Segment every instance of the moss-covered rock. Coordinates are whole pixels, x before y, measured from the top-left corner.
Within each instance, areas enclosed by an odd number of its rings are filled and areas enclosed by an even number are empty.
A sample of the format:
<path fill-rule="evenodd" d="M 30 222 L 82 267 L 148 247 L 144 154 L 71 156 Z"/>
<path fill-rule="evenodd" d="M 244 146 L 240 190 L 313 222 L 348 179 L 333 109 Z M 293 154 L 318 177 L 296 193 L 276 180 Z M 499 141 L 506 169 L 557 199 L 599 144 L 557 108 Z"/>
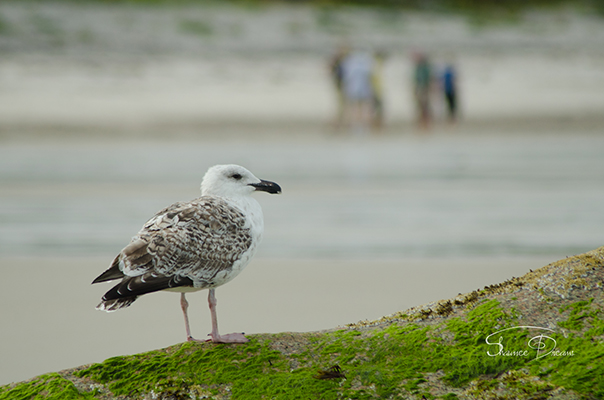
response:
<path fill-rule="evenodd" d="M 520 277 L 451 299 L 415 308 L 374 321 L 365 321 L 342 328 L 319 332 L 251 335 L 249 344 L 217 345 L 210 343 L 186 343 L 142 354 L 110 358 L 101 363 L 41 376 L 27 382 L 0 387 L 0 399 L 301 399 L 498 399 L 603 399 L 604 393 L 604 331 L 602 286 L 604 282 L 604 248 L 556 262 Z"/>

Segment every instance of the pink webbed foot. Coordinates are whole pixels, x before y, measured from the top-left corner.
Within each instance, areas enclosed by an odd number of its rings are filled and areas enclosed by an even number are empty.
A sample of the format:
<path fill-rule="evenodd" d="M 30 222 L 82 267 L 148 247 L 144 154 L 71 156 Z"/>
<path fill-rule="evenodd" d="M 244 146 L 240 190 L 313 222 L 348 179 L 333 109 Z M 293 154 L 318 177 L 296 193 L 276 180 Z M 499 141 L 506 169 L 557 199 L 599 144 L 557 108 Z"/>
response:
<path fill-rule="evenodd" d="M 216 343 L 221 343 L 225 344 L 232 343 L 245 343 L 249 342 L 249 339 L 245 337 L 243 333 L 232 333 L 224 335 L 215 335 L 209 334 L 210 338 L 205 341 Z"/>

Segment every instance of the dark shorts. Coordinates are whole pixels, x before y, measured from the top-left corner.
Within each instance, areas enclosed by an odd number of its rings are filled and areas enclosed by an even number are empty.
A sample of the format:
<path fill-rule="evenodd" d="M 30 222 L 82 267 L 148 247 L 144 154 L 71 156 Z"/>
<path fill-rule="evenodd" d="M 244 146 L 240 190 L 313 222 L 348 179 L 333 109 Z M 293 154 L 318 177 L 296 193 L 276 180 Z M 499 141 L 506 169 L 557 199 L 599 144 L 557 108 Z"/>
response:
<path fill-rule="evenodd" d="M 456 96 L 455 92 L 446 92 L 445 94 L 445 98 L 449 112 L 450 114 L 454 115 L 456 111 L 457 107 L 457 103 Z"/>

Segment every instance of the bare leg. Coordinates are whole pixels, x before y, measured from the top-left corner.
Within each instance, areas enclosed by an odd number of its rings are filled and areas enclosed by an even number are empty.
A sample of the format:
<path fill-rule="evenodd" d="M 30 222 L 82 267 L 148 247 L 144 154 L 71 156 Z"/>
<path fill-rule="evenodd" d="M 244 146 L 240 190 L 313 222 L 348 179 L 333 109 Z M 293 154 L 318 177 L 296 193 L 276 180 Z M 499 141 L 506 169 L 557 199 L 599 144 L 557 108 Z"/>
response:
<path fill-rule="evenodd" d="M 218 326 L 216 308 L 217 302 L 214 289 L 209 289 L 208 301 L 211 314 L 212 326 L 212 332 L 209 336 L 212 338 L 207 341 L 211 341 L 217 343 L 245 343 L 249 341 L 242 333 L 234 333 L 223 335 L 221 336 L 218 331 Z"/>
<path fill-rule="evenodd" d="M 182 292 L 181 295 L 181 301 L 180 299 L 181 307 L 182 309 L 185 322 L 186 333 L 187 337 L 187 341 L 198 341 L 191 336 L 188 315 L 187 309 L 188 310 L 189 305 L 184 292 Z"/>

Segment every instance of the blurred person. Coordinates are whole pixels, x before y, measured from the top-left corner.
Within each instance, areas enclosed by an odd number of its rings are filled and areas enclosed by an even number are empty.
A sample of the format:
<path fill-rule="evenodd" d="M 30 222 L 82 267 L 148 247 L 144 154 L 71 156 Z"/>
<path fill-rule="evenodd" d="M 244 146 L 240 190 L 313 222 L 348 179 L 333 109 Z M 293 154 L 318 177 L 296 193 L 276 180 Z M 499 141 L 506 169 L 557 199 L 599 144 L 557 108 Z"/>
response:
<path fill-rule="evenodd" d="M 332 57 L 329 64 L 329 69 L 332 82 L 333 82 L 336 93 L 337 106 L 336 115 L 334 126 L 337 131 L 343 126 L 346 107 L 346 102 L 343 90 L 343 80 L 342 63 L 348 54 L 349 52 L 348 46 L 344 45 L 341 45 Z"/>
<path fill-rule="evenodd" d="M 457 121 L 458 105 L 458 94 L 457 73 L 453 63 L 447 63 L 445 66 L 442 76 L 442 89 L 448 114 L 448 119 L 450 123 L 454 123 Z"/>
<path fill-rule="evenodd" d="M 431 66 L 427 55 L 420 53 L 414 53 L 414 60 L 413 93 L 416 104 L 418 117 L 418 127 L 424 131 L 430 129 L 431 115 L 431 110 L 430 97 L 433 79 Z"/>
<path fill-rule="evenodd" d="M 373 63 L 373 59 L 370 54 L 359 52 L 349 54 L 343 61 L 342 66 L 342 82 L 346 105 L 346 116 L 351 128 L 356 133 L 365 133 L 370 125 L 371 113 L 371 108 L 373 97 L 372 79 Z"/>
<path fill-rule="evenodd" d="M 371 77 L 372 90 L 373 94 L 372 101 L 372 125 L 374 132 L 379 132 L 382 130 L 384 121 L 383 92 L 383 64 L 386 57 L 386 53 L 382 51 L 377 51 L 374 56 L 373 70 Z"/>

